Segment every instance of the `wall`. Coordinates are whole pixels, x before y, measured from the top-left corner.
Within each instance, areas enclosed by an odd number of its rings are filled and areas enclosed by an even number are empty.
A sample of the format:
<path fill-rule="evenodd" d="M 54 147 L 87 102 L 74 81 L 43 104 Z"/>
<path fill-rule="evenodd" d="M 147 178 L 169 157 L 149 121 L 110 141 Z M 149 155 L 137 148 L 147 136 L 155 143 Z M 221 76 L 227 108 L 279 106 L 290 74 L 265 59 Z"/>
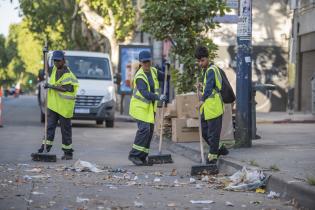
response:
<path fill-rule="evenodd" d="M 286 111 L 287 97 L 287 70 L 289 37 L 291 26 L 290 12 L 286 0 L 266 0 L 262 1 L 258 0 L 253 0 L 253 9 L 252 42 L 253 47 L 252 68 L 252 82 L 273 84 L 277 86 L 277 89 L 271 93 L 266 91 L 257 92 L 256 99 L 257 105 L 256 109 L 261 112 L 276 111 Z M 236 78 L 235 74 L 236 70 L 236 40 L 237 24 L 221 24 L 220 28 L 215 30 L 209 34 L 213 39 L 215 43 L 219 46 L 217 62 L 226 72 L 235 89 L 236 82 Z"/>

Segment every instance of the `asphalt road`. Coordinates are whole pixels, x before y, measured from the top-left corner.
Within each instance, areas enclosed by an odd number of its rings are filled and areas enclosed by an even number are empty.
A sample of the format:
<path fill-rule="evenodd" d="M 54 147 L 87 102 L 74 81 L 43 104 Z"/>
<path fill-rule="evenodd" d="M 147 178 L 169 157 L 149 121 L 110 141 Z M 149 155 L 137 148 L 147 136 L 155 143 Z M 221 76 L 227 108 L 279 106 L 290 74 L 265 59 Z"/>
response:
<path fill-rule="evenodd" d="M 39 148 L 43 134 L 44 126 L 40 122 L 40 115 L 35 96 L 23 96 L 18 98 L 5 98 L 4 103 L 4 127 L 0 129 L 0 209 L 86 209 L 213 209 L 293 209 L 293 207 L 286 205 L 285 201 L 267 199 L 266 195 L 253 192 L 230 192 L 223 190 L 222 180 L 224 173 L 216 177 L 208 177 L 209 180 L 200 180 L 190 183 L 190 168 L 194 163 L 184 157 L 172 154 L 175 164 L 158 165 L 142 167 L 133 166 L 127 159 L 128 153 L 132 144 L 136 130 L 136 123 L 117 122 L 114 128 L 107 128 L 97 125 L 91 121 L 73 121 L 73 130 L 74 160 L 68 161 L 59 160 L 62 154 L 60 129 L 57 128 L 55 141 L 52 153 L 56 154 L 58 158 L 57 163 L 40 163 L 31 161 L 30 154 Z M 79 160 L 88 161 L 104 171 L 99 173 L 89 172 L 77 172 L 73 170 L 75 162 Z M 191 200 L 214 202 L 206 204 L 192 204 Z M 152 153 L 156 152 L 156 145 L 153 145 Z M 234 206 L 228 206 L 226 202 L 231 202 Z"/>

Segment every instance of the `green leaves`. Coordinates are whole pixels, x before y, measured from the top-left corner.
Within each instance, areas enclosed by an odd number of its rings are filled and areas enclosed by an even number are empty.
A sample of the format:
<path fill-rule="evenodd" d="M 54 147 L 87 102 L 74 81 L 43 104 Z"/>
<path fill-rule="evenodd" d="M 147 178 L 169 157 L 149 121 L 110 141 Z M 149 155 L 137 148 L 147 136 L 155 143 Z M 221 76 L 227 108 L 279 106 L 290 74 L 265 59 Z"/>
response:
<path fill-rule="evenodd" d="M 217 47 L 207 35 L 208 32 L 219 25 L 213 21 L 213 18 L 218 15 L 223 15 L 228 10 L 224 2 L 215 0 L 147 0 L 144 6 L 143 21 L 142 30 L 151 34 L 158 40 L 171 39 L 177 44 L 172 49 L 172 53 L 177 55 L 179 62 L 184 64 L 184 70 L 181 74 L 178 70 L 173 72 L 176 74 L 176 79 L 175 84 L 178 93 L 194 91 L 195 74 L 194 65 L 195 65 L 194 52 L 197 45 L 204 45 L 208 47 L 210 54 L 210 59 L 214 59 Z"/>

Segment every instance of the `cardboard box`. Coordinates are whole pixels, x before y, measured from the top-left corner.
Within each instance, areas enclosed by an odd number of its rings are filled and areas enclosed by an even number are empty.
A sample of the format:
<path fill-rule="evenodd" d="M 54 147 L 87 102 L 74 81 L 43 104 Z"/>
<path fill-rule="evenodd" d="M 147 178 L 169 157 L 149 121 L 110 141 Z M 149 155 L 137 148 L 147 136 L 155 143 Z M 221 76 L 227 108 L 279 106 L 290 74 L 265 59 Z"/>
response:
<path fill-rule="evenodd" d="M 188 127 L 192 128 L 197 127 L 198 129 L 199 125 L 199 119 L 190 118 L 186 120 L 186 127 Z"/>
<path fill-rule="evenodd" d="M 176 100 L 173 100 L 172 103 L 168 104 L 167 103 L 167 107 L 165 109 L 164 117 L 167 118 L 175 118 L 177 117 L 176 104 Z"/>
<path fill-rule="evenodd" d="M 199 140 L 199 131 L 198 127 L 196 128 L 188 128 L 186 125 L 186 119 L 174 118 L 172 118 L 172 141 L 175 142 L 198 142 Z"/>
<path fill-rule="evenodd" d="M 176 95 L 176 104 L 177 114 L 177 118 L 198 118 L 198 113 L 196 109 L 195 108 L 196 105 L 198 105 L 199 99 L 197 95 L 198 94 L 192 93 L 190 94 Z"/>
<path fill-rule="evenodd" d="M 232 118 L 232 105 L 230 104 L 225 104 L 225 110 L 222 121 L 222 127 L 220 137 L 221 140 L 223 140 L 230 139 L 228 140 L 234 139 L 234 132 Z"/>

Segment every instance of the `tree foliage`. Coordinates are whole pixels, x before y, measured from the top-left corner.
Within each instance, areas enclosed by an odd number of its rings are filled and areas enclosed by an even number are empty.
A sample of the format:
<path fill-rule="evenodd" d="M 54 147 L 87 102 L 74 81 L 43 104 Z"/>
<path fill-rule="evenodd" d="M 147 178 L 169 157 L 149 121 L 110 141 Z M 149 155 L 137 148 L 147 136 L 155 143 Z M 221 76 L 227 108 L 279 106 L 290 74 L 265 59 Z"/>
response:
<path fill-rule="evenodd" d="M 14 24 L 10 26 L 9 32 L 9 36 L 5 40 L 3 46 L 3 40 L 0 41 L 0 46 L 5 48 L 1 54 L 1 80 L 3 84 L 4 82 L 6 86 L 12 85 L 15 83 L 19 82 L 25 87 L 29 88 L 31 84 L 27 84 L 30 79 L 34 81 L 36 77 L 38 71 L 41 66 L 41 44 L 35 39 L 34 35 L 29 30 L 25 21 L 23 21 L 19 24 Z"/>
<path fill-rule="evenodd" d="M 177 58 L 180 63 L 184 64 L 184 71 L 182 72 L 176 70 L 173 73 L 174 78 L 176 78 L 175 84 L 178 93 L 194 91 L 195 74 L 194 63 L 195 65 L 194 53 L 196 46 L 203 45 L 208 47 L 210 54 L 210 59 L 214 59 L 217 47 L 207 35 L 210 30 L 219 27 L 217 23 L 213 21 L 213 18 L 218 15 L 224 15 L 227 8 L 223 1 L 211 0 L 196 0 L 192 1 L 188 0 L 147 0 L 144 8 L 142 29 L 147 32 L 153 35 L 156 39 L 161 40 L 170 39 L 174 43 L 172 50 L 173 59 Z"/>

